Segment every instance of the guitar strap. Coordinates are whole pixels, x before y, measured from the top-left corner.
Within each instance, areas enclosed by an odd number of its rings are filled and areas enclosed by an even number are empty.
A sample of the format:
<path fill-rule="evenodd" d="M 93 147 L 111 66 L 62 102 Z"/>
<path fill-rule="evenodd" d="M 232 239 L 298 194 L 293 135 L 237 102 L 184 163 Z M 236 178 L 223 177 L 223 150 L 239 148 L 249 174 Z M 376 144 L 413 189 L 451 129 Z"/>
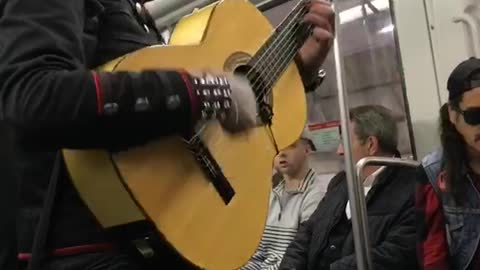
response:
<path fill-rule="evenodd" d="M 62 159 L 62 155 L 59 150 L 56 155 L 44 203 L 41 214 L 39 223 L 37 227 L 32 246 L 31 257 L 28 264 L 27 270 L 40 270 L 43 263 L 47 256 L 47 250 L 46 245 L 50 222 L 53 210 L 53 208 L 57 192 L 57 186 L 59 179 L 61 166 L 60 166 Z"/>

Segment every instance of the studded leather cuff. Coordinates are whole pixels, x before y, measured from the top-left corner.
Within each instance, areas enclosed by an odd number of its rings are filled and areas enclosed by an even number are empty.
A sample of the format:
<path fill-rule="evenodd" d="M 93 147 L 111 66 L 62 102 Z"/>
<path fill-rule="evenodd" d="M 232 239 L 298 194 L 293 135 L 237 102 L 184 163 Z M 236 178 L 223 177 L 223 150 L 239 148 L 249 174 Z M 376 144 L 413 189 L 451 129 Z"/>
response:
<path fill-rule="evenodd" d="M 216 119 L 223 120 L 232 106 L 231 93 L 231 89 L 228 80 L 225 76 L 216 76 L 209 74 L 205 74 L 200 77 L 192 77 L 192 87 L 199 104 L 199 109 L 202 120 L 207 120 Z"/>
<path fill-rule="evenodd" d="M 181 131 L 194 127 L 198 121 L 207 121 L 213 119 L 222 120 L 231 108 L 231 92 L 230 85 L 226 77 L 207 74 L 198 77 L 182 72 L 173 70 L 169 71 L 154 71 L 132 72 L 98 73 L 101 99 L 97 100 L 101 109 L 99 113 L 101 117 L 126 119 L 130 118 L 148 122 L 153 118 L 158 120 L 164 130 Z"/>

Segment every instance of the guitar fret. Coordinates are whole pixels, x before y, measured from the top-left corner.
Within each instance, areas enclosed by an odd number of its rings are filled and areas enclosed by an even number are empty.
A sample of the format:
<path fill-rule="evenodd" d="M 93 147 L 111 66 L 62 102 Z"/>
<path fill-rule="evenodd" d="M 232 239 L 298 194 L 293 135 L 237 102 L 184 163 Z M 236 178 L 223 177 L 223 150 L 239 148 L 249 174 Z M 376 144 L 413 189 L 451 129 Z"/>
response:
<path fill-rule="evenodd" d="M 309 32 L 311 31 L 311 27 L 302 24 L 301 22 L 307 10 L 306 8 L 305 1 L 300 1 L 287 18 L 276 28 L 274 32 L 250 61 L 250 66 L 254 66 L 254 71 L 260 75 L 264 79 L 263 83 L 265 83 L 264 88 L 271 88 L 276 81 L 293 59 L 298 50 L 308 36 Z M 257 79 L 252 76 L 248 76 L 253 82 Z M 257 74 L 249 74 L 254 76 Z"/>

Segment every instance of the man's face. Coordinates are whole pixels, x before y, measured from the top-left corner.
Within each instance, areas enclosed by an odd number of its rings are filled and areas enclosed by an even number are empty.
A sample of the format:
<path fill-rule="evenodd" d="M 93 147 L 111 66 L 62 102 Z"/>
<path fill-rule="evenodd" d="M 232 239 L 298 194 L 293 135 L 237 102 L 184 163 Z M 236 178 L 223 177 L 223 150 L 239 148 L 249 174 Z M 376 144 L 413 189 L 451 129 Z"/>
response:
<path fill-rule="evenodd" d="M 376 154 L 372 152 L 371 150 L 369 139 L 365 142 L 363 142 L 359 139 L 354 130 L 356 125 L 352 122 L 350 122 L 349 125 L 351 141 L 352 158 L 355 165 L 360 159 Z M 337 155 L 342 156 L 344 155 L 344 150 L 343 143 L 341 140 L 337 149 Z"/>
<path fill-rule="evenodd" d="M 453 108 L 449 108 L 449 117 L 452 124 L 456 127 L 457 131 L 461 134 L 469 148 L 477 153 L 480 153 L 480 124 L 472 123 L 467 123 L 465 119 L 465 112 L 459 112 Z M 480 114 L 480 92 L 480 87 L 464 93 L 462 101 L 459 105 L 461 111 L 466 111 L 479 109 L 474 115 L 474 118 L 480 118 L 480 116 L 475 116 L 476 114 Z M 469 114 L 467 111 L 467 115 Z"/>
<path fill-rule="evenodd" d="M 302 167 L 306 161 L 309 151 L 308 145 L 304 140 L 300 139 L 293 144 L 286 148 L 280 151 L 278 155 L 276 156 L 274 161 L 274 165 L 279 172 L 285 175 L 289 175 L 294 176 Z"/>

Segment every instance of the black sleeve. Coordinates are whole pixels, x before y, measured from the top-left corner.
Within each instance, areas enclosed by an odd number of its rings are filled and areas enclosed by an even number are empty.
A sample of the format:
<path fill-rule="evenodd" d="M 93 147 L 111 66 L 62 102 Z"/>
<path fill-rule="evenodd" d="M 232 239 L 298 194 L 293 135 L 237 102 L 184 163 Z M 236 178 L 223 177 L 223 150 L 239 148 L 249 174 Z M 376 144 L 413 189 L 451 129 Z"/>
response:
<path fill-rule="evenodd" d="M 18 183 L 20 182 L 15 176 L 18 171 L 12 162 L 11 151 L 12 151 L 10 142 L 12 133 L 0 123 L 0 205 L 0 212 L 2 216 L 0 220 L 0 269 L 5 270 L 13 270 L 17 269 L 16 228 L 17 201 Z"/>
<path fill-rule="evenodd" d="M 308 253 L 310 245 L 312 227 L 312 218 L 317 211 L 315 211 L 309 219 L 301 224 L 300 225 L 296 236 L 294 240 L 289 246 L 286 251 L 284 255 L 281 263 L 278 270 L 289 270 L 293 269 L 300 270 L 306 270 Z"/>
<path fill-rule="evenodd" d="M 86 67 L 86 56 L 82 44 L 82 39 L 85 17 L 85 0 L 0 0 L 2 9 L 0 20 L 0 117 L 15 127 L 23 141 L 34 147 L 45 148 L 71 148 L 116 147 L 120 144 L 133 144 L 142 143 L 154 137 L 182 132 L 192 125 L 192 113 L 187 85 L 189 76 L 175 71 L 147 71 L 139 73 L 128 72 L 108 73 L 95 73 Z"/>
<path fill-rule="evenodd" d="M 334 189 L 337 186 L 343 181 L 346 181 L 346 172 L 344 171 L 340 171 L 342 172 L 337 173 L 330 181 L 327 187 L 327 193 Z"/>

